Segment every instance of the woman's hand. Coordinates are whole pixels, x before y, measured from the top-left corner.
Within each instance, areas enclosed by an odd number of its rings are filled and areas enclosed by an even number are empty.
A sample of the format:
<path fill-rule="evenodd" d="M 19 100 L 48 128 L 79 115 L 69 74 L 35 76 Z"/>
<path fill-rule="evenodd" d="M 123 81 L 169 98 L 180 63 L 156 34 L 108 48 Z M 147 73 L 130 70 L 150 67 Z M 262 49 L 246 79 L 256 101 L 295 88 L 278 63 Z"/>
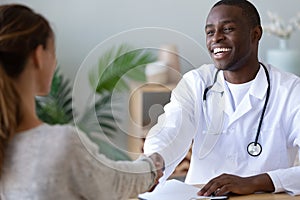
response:
<path fill-rule="evenodd" d="M 241 177 L 233 175 L 227 174 L 223 174 L 209 181 L 198 193 L 198 195 L 205 196 L 215 195 L 216 196 L 225 195 L 229 193 L 242 194 L 251 194 L 257 192 L 272 192 L 274 191 L 274 187 L 273 183 L 268 174 L 263 174 L 250 177 Z"/>

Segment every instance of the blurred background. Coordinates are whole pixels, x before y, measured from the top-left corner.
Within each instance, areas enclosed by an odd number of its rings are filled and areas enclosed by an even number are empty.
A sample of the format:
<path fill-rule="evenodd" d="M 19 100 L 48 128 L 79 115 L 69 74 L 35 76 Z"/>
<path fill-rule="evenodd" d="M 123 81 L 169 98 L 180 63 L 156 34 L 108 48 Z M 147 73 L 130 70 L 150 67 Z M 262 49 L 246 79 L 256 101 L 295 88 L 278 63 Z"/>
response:
<path fill-rule="evenodd" d="M 143 0 L 68 0 L 53 0 L 49 1 L 41 0 L 1 0 L 0 4 L 11 3 L 19 3 L 27 5 L 43 15 L 50 21 L 54 29 L 56 35 L 57 57 L 61 73 L 70 80 L 72 84 L 77 80 L 86 81 L 88 77 L 87 69 L 79 70 L 83 63 L 93 65 L 98 65 L 92 61 L 88 61 L 86 58 L 93 55 L 92 50 L 103 51 L 112 46 L 127 43 L 139 48 L 148 47 L 158 48 L 162 45 L 171 44 L 176 46 L 179 54 L 188 65 L 182 64 L 180 69 L 182 74 L 189 70 L 202 64 L 211 62 L 205 48 L 205 38 L 204 29 L 206 17 L 212 5 L 218 1 L 214 0 L 191 0 L 187 1 L 171 0 L 153 0 L 149 1 Z M 261 16 L 262 21 L 262 25 L 269 23 L 268 11 L 278 14 L 283 20 L 287 21 L 297 15 L 300 11 L 300 1 L 296 0 L 250 0 L 257 8 Z M 260 44 L 259 57 L 261 61 L 267 61 L 267 51 L 279 48 L 280 38 L 266 33 L 262 37 Z M 76 99 L 75 102 L 78 112 L 82 110 L 86 102 L 89 84 L 82 84 L 79 82 L 76 86 L 79 92 L 75 94 Z M 289 50 L 300 51 L 300 30 L 295 30 L 287 41 Z M 120 142 L 122 146 L 127 146 L 121 136 Z M 98 54 L 94 58 L 96 63 Z"/>
<path fill-rule="evenodd" d="M 204 32 L 205 20 L 209 10 L 216 0 L 207 0 L 203 1 L 195 0 L 184 1 L 174 0 L 153 0 L 149 1 L 143 0 L 128 0 L 124 1 L 114 0 L 53 0 L 49 1 L 37 0 L 1 0 L 0 3 L 21 3 L 29 6 L 49 19 L 53 26 L 56 34 L 57 54 L 59 64 L 64 72 L 69 78 L 74 79 L 77 70 L 87 55 L 95 46 L 113 36 L 122 32 L 137 28 L 150 27 L 159 27 L 171 29 L 182 33 L 192 38 L 200 45 L 205 46 L 205 37 Z M 260 13 L 263 24 L 270 21 L 267 15 L 267 11 L 271 11 L 281 16 L 284 20 L 288 20 L 296 15 L 300 10 L 300 1 L 290 0 L 250 0 L 255 5 Z M 261 60 L 265 60 L 267 50 L 278 46 L 278 38 L 271 35 L 264 34 L 260 46 L 260 56 Z M 179 52 L 184 52 L 195 64 L 199 65 L 210 62 L 209 56 L 200 56 L 187 46 L 183 46 L 178 45 Z M 136 39 L 136 43 L 144 44 L 146 40 L 152 40 L 154 44 L 175 43 L 170 37 L 160 38 L 144 38 L 142 34 L 141 37 Z M 289 43 L 291 48 L 300 49 L 300 31 L 296 31 L 291 37 Z"/>

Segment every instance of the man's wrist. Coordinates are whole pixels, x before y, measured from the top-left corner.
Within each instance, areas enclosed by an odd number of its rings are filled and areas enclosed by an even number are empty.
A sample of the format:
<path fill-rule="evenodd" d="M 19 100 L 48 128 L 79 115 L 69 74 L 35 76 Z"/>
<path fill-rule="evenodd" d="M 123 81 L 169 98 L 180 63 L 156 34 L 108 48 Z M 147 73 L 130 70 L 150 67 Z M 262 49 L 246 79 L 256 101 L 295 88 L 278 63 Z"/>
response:
<path fill-rule="evenodd" d="M 270 177 L 267 173 L 263 173 L 265 174 L 256 175 L 256 176 L 249 177 L 251 180 L 252 185 L 254 190 L 254 192 L 274 192 L 275 188 L 273 183 Z"/>

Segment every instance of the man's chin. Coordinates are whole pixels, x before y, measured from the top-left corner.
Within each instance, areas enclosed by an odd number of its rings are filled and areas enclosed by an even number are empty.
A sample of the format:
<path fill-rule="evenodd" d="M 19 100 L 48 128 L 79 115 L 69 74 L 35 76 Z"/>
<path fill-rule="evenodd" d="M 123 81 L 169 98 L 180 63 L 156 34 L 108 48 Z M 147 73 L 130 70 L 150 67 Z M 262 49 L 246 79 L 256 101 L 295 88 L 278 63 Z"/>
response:
<path fill-rule="evenodd" d="M 219 70 L 226 70 L 226 65 L 222 64 L 218 62 L 219 63 L 216 62 L 214 63 L 216 68 Z"/>

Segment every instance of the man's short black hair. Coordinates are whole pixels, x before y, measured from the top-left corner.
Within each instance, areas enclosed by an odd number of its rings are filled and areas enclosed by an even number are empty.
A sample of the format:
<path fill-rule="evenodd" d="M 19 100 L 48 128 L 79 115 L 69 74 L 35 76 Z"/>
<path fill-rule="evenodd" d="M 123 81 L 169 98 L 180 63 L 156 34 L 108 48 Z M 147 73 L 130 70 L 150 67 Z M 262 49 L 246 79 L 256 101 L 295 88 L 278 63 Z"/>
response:
<path fill-rule="evenodd" d="M 256 26 L 261 26 L 261 23 L 260 16 L 256 8 L 253 4 L 246 0 L 222 0 L 218 2 L 213 6 L 213 8 L 220 5 L 227 5 L 240 7 L 242 10 L 243 15 L 247 16 L 250 19 L 248 19 L 251 26 L 255 27 Z"/>

